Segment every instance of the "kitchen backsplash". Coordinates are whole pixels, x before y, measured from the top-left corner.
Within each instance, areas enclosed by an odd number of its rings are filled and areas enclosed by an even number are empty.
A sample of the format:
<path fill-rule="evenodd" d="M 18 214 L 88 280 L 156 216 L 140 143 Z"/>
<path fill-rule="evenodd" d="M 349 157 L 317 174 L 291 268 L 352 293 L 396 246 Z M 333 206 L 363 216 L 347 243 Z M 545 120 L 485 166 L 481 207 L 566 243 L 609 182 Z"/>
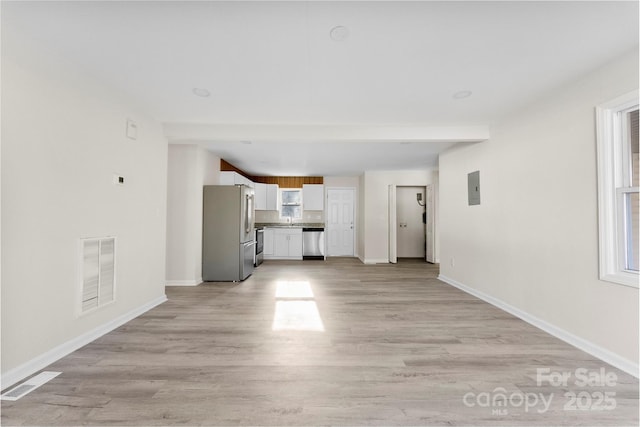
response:
<path fill-rule="evenodd" d="M 287 223 L 287 220 L 279 217 L 279 211 L 255 211 L 255 223 Z M 294 223 L 324 223 L 324 211 L 312 211 L 308 210 L 303 212 L 302 219 L 294 220 Z"/>

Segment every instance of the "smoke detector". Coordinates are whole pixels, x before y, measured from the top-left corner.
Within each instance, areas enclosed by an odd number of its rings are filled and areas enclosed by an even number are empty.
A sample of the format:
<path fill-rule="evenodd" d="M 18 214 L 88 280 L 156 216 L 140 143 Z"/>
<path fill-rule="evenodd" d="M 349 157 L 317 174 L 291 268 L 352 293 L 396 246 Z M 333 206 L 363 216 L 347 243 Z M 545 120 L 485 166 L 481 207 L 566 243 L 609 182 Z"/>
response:
<path fill-rule="evenodd" d="M 336 26 L 330 30 L 330 36 L 332 40 L 340 42 L 345 40 L 348 36 L 349 35 L 349 31 L 347 27 L 343 26 Z"/>

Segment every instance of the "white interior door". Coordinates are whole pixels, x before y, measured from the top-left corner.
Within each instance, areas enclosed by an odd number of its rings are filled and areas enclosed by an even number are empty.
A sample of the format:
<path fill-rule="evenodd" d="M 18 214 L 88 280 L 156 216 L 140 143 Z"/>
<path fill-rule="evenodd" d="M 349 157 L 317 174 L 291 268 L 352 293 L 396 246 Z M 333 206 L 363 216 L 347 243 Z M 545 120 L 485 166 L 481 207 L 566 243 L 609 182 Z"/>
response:
<path fill-rule="evenodd" d="M 354 213 L 355 193 L 355 189 L 327 189 L 327 256 L 354 256 L 354 224 L 355 218 Z"/>
<path fill-rule="evenodd" d="M 389 204 L 388 202 L 389 210 L 389 223 L 388 227 L 389 233 L 389 263 L 397 263 L 397 229 L 396 231 L 397 223 L 397 200 L 396 194 L 397 190 L 395 185 L 389 185 Z"/>
<path fill-rule="evenodd" d="M 426 194 L 425 198 L 426 208 L 426 255 L 425 260 L 431 263 L 435 263 L 435 207 L 433 185 L 428 185 L 426 188 Z"/>

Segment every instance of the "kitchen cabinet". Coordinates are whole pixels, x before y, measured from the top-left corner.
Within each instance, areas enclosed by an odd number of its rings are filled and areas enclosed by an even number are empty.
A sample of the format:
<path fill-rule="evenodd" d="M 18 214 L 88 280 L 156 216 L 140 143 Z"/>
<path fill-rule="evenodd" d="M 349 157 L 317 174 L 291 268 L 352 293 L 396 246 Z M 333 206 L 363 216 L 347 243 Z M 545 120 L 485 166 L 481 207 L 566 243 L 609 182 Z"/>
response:
<path fill-rule="evenodd" d="M 264 249 L 264 259 L 293 259 L 302 260 L 302 229 L 298 227 L 293 228 L 265 228 Z M 268 233 L 272 233 L 269 239 L 273 238 L 269 243 L 272 246 L 269 248 L 272 252 L 268 254 L 267 243 L 268 245 Z"/>
<path fill-rule="evenodd" d="M 266 184 L 266 210 L 274 211 L 279 209 L 278 194 L 279 196 L 279 186 L 276 184 Z"/>
<path fill-rule="evenodd" d="M 324 210 L 324 186 L 321 184 L 303 184 L 303 210 L 310 210 L 319 211 Z"/>
<path fill-rule="evenodd" d="M 255 183 L 255 210 L 263 210 L 274 211 L 278 210 L 278 184 L 271 184 Z"/>
<path fill-rule="evenodd" d="M 255 210 L 266 210 L 267 202 L 267 184 L 259 183 L 255 183 Z"/>
<path fill-rule="evenodd" d="M 272 258 L 274 254 L 274 242 L 275 228 L 264 228 L 263 251 L 263 258 Z"/>
<path fill-rule="evenodd" d="M 220 185 L 237 185 L 242 184 L 247 186 L 254 189 L 254 184 L 252 181 L 236 172 L 230 171 L 220 171 Z"/>

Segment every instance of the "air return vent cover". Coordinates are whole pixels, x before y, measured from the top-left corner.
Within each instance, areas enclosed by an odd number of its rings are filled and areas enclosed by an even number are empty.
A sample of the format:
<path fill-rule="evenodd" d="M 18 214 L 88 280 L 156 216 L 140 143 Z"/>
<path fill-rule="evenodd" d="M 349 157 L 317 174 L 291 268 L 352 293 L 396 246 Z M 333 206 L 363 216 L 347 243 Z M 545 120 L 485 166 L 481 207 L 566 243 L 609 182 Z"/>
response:
<path fill-rule="evenodd" d="M 44 371 L 21 384 L 9 390 L 0 396 L 1 400 L 15 401 L 46 383 L 60 374 L 62 372 Z"/>
<path fill-rule="evenodd" d="M 103 237 L 99 238 L 81 239 L 80 245 L 81 247 L 81 314 L 97 308 L 115 300 L 115 237 Z"/>

